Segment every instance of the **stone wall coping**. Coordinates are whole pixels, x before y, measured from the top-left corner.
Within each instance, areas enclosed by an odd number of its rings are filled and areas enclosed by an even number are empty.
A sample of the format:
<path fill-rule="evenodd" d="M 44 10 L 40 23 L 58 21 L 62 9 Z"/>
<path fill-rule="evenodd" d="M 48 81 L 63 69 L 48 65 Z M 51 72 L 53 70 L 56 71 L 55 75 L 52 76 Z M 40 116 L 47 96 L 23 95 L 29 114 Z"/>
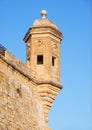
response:
<path fill-rule="evenodd" d="M 29 79 L 34 80 L 32 81 L 36 82 L 36 80 L 34 72 L 26 66 L 27 65 L 23 63 L 19 60 L 13 55 L 8 51 L 6 49 L 4 53 L 3 56 L 1 52 L 0 54 L 0 58 L 1 58 L 8 64 L 16 70 L 18 71 Z"/>

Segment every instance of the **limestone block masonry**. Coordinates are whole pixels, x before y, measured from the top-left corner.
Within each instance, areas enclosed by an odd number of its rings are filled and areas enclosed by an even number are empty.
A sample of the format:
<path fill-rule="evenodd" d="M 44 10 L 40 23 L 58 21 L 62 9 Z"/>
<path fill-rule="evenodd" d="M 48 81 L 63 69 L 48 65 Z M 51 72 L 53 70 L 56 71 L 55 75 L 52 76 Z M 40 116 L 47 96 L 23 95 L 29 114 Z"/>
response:
<path fill-rule="evenodd" d="M 59 31 L 57 26 L 52 22 L 46 18 L 46 16 L 47 12 L 44 10 L 41 12 L 42 18 L 36 20 L 26 34 L 24 38 L 24 40 L 26 44 L 26 64 L 25 64 L 20 61 L 14 56 L 6 49 L 4 47 L 0 46 L 0 130 L 50 130 L 50 127 L 47 126 L 48 118 L 48 113 L 55 98 L 58 93 L 62 87 L 60 83 L 60 42 L 63 38 L 62 33 Z"/>

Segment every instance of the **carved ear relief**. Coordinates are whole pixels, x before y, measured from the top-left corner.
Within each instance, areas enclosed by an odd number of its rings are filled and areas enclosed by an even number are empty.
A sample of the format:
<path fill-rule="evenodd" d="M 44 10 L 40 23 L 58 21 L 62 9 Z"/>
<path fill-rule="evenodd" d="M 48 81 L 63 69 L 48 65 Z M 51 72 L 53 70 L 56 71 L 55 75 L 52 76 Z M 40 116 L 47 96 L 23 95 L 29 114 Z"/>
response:
<path fill-rule="evenodd" d="M 56 43 L 52 43 L 52 47 L 55 49 L 59 48 L 58 47 Z"/>

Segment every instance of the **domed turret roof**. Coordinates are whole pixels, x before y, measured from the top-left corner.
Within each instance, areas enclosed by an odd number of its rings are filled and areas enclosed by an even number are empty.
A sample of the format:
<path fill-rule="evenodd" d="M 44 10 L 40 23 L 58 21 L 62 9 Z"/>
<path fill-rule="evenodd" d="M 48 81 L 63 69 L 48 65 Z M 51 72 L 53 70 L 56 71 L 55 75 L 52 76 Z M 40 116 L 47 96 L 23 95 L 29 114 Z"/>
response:
<path fill-rule="evenodd" d="M 46 18 L 47 12 L 46 10 L 42 10 L 41 12 L 42 18 L 35 20 L 35 21 L 32 26 L 33 27 L 47 27 L 45 26 L 53 27 L 53 28 L 58 30 L 58 26 L 57 28 L 56 24 L 53 23 L 53 22 Z"/>

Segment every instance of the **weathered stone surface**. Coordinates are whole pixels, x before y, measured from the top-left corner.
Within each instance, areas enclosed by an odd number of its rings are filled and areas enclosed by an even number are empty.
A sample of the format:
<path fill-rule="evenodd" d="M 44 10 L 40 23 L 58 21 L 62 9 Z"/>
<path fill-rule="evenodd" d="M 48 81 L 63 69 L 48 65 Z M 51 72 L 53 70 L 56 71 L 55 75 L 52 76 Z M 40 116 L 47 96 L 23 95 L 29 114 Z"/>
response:
<path fill-rule="evenodd" d="M 62 85 L 60 85 L 60 41 L 63 37 L 61 32 L 58 29 L 56 25 L 46 18 L 46 16 L 47 12 L 44 10 L 41 12 L 42 18 L 35 21 L 33 25 L 28 31 L 24 38 L 24 40 L 26 43 L 26 65 L 21 62 L 14 56 L 10 53 L 5 48 L 1 46 L 0 51 L 0 130 L 49 130 L 51 129 L 47 126 L 48 118 L 48 113 L 50 109 L 55 98 L 62 87 Z"/>
<path fill-rule="evenodd" d="M 48 120 L 47 116 L 52 104 L 55 99 L 56 96 L 62 87 L 60 84 L 60 42 L 63 38 L 62 33 L 60 32 L 55 24 L 46 18 L 46 15 L 47 13 L 44 9 L 41 13 L 42 17 L 41 19 L 37 19 L 33 24 L 31 28 L 30 27 L 24 38 L 24 40 L 26 43 L 26 62 L 27 66 L 35 72 L 36 77 L 38 86 L 37 85 L 37 90 L 39 95 L 41 99 L 41 102 L 43 106 L 45 117 L 45 121 L 48 122 Z M 41 56 L 40 59 L 39 58 L 38 60 L 38 56 Z M 41 64 L 38 63 L 39 60 L 40 60 Z"/>
<path fill-rule="evenodd" d="M 45 130 L 44 114 L 42 105 L 41 105 L 39 97 L 37 93 L 36 92 L 36 86 L 33 82 L 32 84 L 33 81 L 29 80 L 29 78 L 25 76 L 8 64 L 2 59 L 0 57 L 0 130 L 37 130 Z"/>

